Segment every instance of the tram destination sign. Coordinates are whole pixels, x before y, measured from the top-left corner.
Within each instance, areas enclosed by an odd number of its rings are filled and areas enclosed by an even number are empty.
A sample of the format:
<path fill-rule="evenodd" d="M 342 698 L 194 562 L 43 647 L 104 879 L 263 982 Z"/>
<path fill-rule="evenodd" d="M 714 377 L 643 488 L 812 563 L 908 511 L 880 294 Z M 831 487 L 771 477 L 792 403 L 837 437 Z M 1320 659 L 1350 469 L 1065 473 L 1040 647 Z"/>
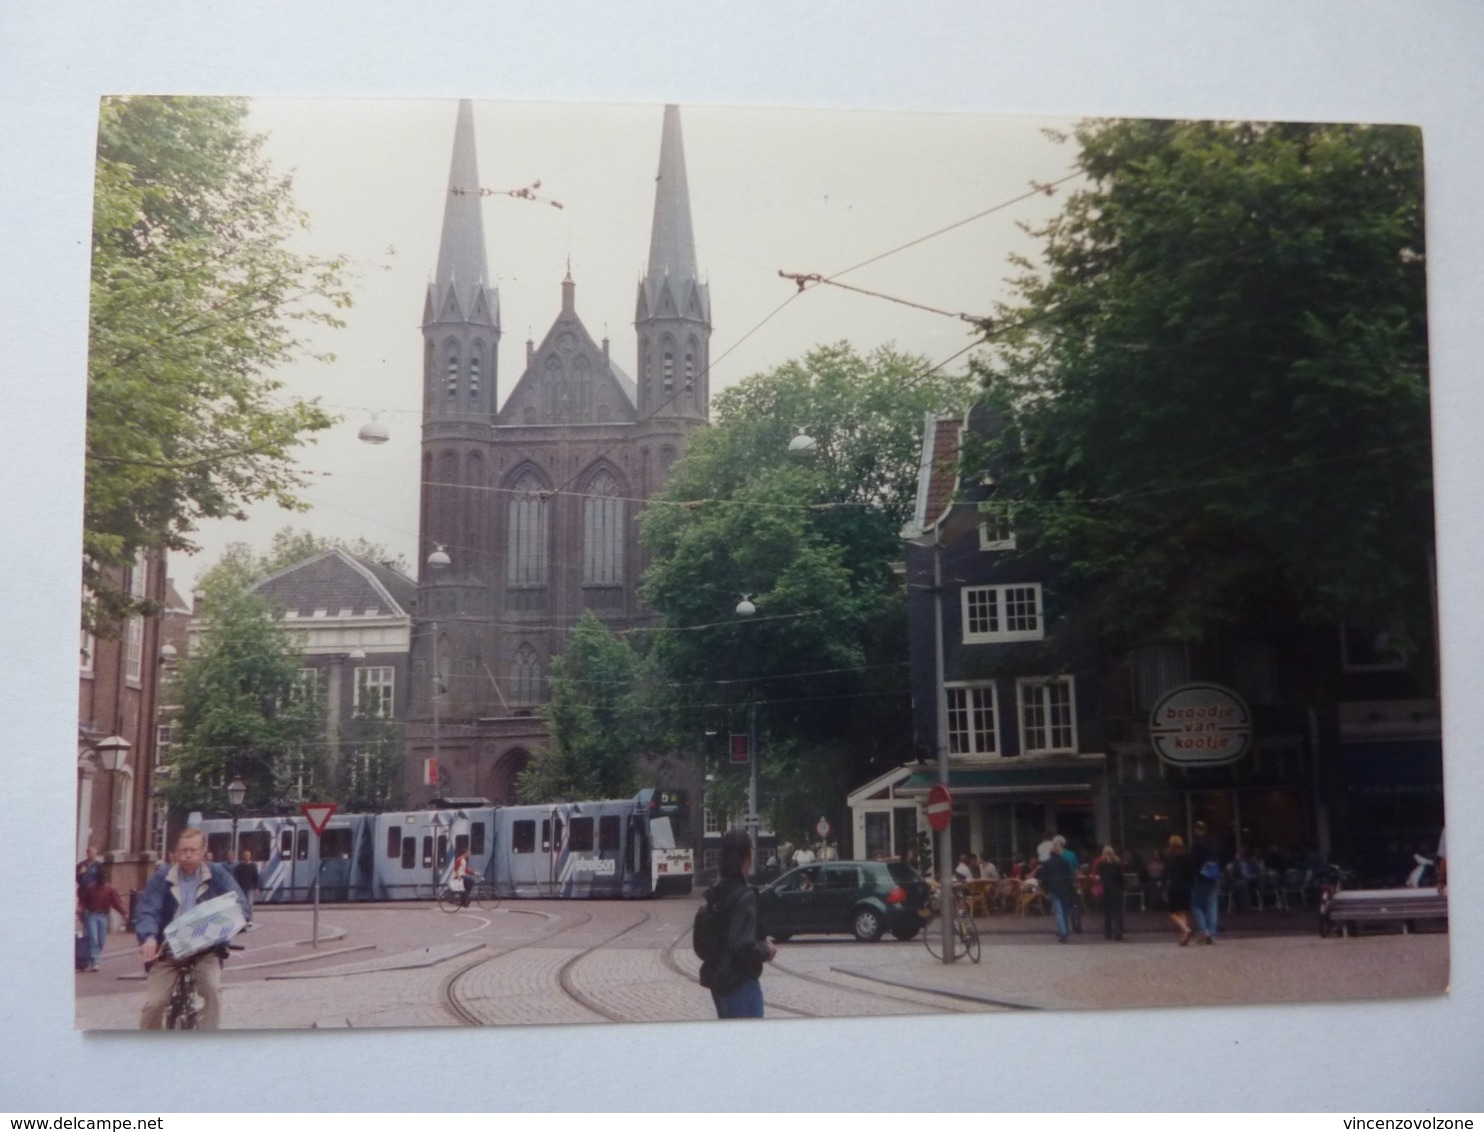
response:
<path fill-rule="evenodd" d="M 1250 750 L 1253 736 L 1252 717 L 1248 705 L 1237 693 L 1220 685 L 1198 683 L 1182 685 L 1169 691 L 1154 704 L 1149 723 L 1151 740 L 1161 760 L 1167 764 L 1179 766 L 1204 766 L 1225 764 L 1239 760 Z"/>

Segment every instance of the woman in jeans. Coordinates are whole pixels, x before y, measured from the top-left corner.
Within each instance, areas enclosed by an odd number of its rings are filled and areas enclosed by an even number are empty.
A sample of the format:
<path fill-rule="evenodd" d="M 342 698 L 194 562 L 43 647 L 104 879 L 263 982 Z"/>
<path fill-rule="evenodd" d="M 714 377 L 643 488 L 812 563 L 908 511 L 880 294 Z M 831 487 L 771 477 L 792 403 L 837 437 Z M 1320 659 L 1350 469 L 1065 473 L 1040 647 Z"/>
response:
<path fill-rule="evenodd" d="M 710 989 L 719 1019 L 764 1017 L 764 1003 L 760 979 L 763 964 L 775 958 L 776 948 L 768 941 L 759 937 L 757 895 L 746 882 L 752 860 L 752 843 L 746 831 L 734 829 L 723 835 L 720 853 L 719 878 L 705 896 L 720 922 L 719 939 L 725 943 L 715 958 L 702 962 L 701 983 Z"/>

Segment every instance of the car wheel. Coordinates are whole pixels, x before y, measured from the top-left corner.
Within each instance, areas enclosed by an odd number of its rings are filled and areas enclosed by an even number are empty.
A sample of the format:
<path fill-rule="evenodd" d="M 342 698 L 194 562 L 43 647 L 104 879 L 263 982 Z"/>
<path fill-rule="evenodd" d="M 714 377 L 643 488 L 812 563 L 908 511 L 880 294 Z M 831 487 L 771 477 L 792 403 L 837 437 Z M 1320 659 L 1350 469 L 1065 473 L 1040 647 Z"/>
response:
<path fill-rule="evenodd" d="M 865 942 L 873 942 L 881 937 L 884 930 L 884 925 L 881 914 L 875 909 L 868 906 L 861 906 L 854 911 L 853 930 L 856 939 Z"/>
<path fill-rule="evenodd" d="M 901 941 L 909 941 L 915 938 L 919 933 L 920 929 L 920 925 L 914 925 L 909 927 L 892 929 L 892 935 L 897 939 Z"/>

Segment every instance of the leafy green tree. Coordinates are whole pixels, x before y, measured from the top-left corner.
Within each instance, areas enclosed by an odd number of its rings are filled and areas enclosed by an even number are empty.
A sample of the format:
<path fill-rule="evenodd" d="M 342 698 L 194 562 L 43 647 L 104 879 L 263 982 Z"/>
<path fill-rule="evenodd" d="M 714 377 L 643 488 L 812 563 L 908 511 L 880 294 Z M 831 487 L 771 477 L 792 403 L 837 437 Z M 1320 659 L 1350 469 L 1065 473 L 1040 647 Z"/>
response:
<path fill-rule="evenodd" d="M 401 808 L 400 786 L 404 764 L 404 739 L 401 729 L 394 721 L 357 712 L 339 738 L 339 757 L 335 772 L 334 795 L 345 812 L 378 812 Z"/>
<path fill-rule="evenodd" d="M 1432 531 L 1421 138 L 1416 129 L 1385 126 L 1094 120 L 1075 131 L 1087 184 L 1043 230 L 1044 264 L 1023 264 L 1018 303 L 1003 310 L 995 356 L 982 367 L 988 405 L 1004 427 L 972 457 L 995 479 L 997 506 L 1011 508 L 1020 550 L 1059 561 L 1099 625 L 1149 638 L 1194 640 L 1225 624 L 1359 621 L 1403 633 L 1427 622 L 1425 567 Z"/>
<path fill-rule="evenodd" d="M 627 797 L 635 793 L 634 766 L 636 757 L 649 752 L 657 740 L 647 667 L 642 659 L 614 635 L 589 611 L 583 612 L 561 656 L 552 659 L 550 675 L 551 698 L 540 709 L 550 739 L 545 749 L 536 752 L 517 780 L 517 791 L 522 803 Z"/>
<path fill-rule="evenodd" d="M 863 357 L 845 343 L 814 349 L 804 358 L 747 379 L 714 399 L 715 426 L 695 436 L 664 490 L 643 517 L 643 540 L 653 559 L 644 581 L 644 598 L 664 619 L 663 627 L 650 635 L 650 653 L 665 674 L 678 724 L 689 730 L 740 730 L 755 704 L 763 751 L 796 744 L 802 759 L 820 760 L 846 750 L 856 778 L 868 774 L 873 763 L 898 762 L 910 741 L 910 704 L 906 695 L 905 606 L 891 567 L 902 556 L 897 531 L 912 512 L 925 414 L 964 405 L 974 394 L 968 378 L 935 372 L 926 361 L 883 348 Z M 817 442 L 816 456 L 805 462 L 789 456 L 790 442 L 800 428 Z M 750 618 L 734 612 L 744 594 L 757 608 Z"/>
<path fill-rule="evenodd" d="M 318 357 L 302 334 L 311 325 L 339 326 L 335 311 L 351 303 L 340 278 L 345 262 L 291 253 L 284 242 L 306 219 L 292 204 L 289 178 L 274 175 L 261 154 L 263 138 L 245 131 L 246 103 L 241 99 L 127 97 L 103 99 L 100 110 L 93 225 L 84 533 L 84 624 L 101 632 L 114 631 L 129 614 L 157 612 L 121 590 L 116 580 L 141 548 L 193 551 L 192 533 L 201 519 L 243 516 L 244 505 L 267 498 L 294 509 L 302 479 L 292 460 L 296 449 L 333 420 L 315 403 L 285 396 L 275 369 L 301 356 Z"/>
<path fill-rule="evenodd" d="M 220 809 L 225 805 L 224 785 L 239 774 L 249 788 L 244 805 L 250 809 L 273 808 L 295 802 L 312 783 L 325 784 L 327 772 L 322 713 L 317 689 L 301 681 L 301 654 L 269 605 L 257 596 L 229 589 L 207 591 L 207 626 L 200 649 L 181 662 L 177 680 L 181 709 L 175 721 L 174 768 L 166 793 L 175 810 Z"/>

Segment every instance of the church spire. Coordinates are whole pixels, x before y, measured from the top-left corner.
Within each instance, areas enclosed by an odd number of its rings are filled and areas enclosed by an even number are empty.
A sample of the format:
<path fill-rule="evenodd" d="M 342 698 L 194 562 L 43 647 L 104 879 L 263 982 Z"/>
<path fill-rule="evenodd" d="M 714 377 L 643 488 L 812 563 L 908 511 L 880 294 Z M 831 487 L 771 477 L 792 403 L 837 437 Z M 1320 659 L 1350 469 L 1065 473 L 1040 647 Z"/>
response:
<path fill-rule="evenodd" d="M 678 291 L 683 285 L 696 279 L 696 258 L 690 213 L 688 189 L 678 105 L 666 105 L 664 112 L 660 158 L 654 209 L 648 270 L 648 280 L 657 287 L 667 276 Z"/>
<path fill-rule="evenodd" d="M 664 115 L 647 276 L 640 282 L 636 313 L 640 375 L 638 405 L 640 414 L 705 420 L 709 398 L 709 344 L 711 317 L 708 287 L 698 276 L 678 106 L 666 105 Z"/>
<path fill-rule="evenodd" d="M 472 101 L 461 100 L 459 105 L 435 283 L 441 298 L 446 302 L 447 290 L 451 284 L 462 309 L 467 315 L 474 288 L 488 286 L 479 178 L 475 142 Z"/>

